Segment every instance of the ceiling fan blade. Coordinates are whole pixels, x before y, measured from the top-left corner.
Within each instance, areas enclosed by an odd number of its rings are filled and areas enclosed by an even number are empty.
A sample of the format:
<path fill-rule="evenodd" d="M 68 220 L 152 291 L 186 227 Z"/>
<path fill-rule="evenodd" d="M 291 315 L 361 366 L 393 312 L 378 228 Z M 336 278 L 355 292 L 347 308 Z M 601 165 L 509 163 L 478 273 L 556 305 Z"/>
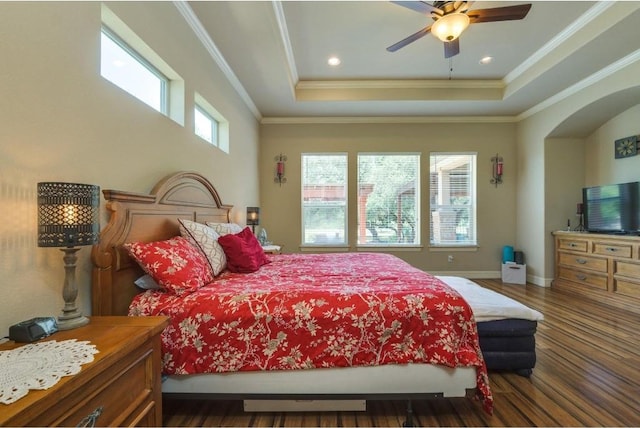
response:
<path fill-rule="evenodd" d="M 390 52 L 394 52 L 407 45 L 421 38 L 430 32 L 431 27 L 429 26 L 417 32 L 394 44 L 385 49 Z"/>
<path fill-rule="evenodd" d="M 532 5 L 530 4 L 519 5 L 502 7 L 487 9 L 471 10 L 467 12 L 471 23 L 477 23 L 501 21 L 516 20 L 521 20 L 527 15 Z"/>
<path fill-rule="evenodd" d="M 452 41 L 448 42 L 444 42 L 444 55 L 446 59 L 447 59 L 456 55 L 459 54 L 460 50 L 459 42 L 459 38 L 457 38 Z"/>
<path fill-rule="evenodd" d="M 423 14 L 428 15 L 433 12 L 440 14 L 438 15 L 443 15 L 443 11 L 425 2 L 421 1 L 392 1 L 390 2 L 410 9 Z"/>
<path fill-rule="evenodd" d="M 461 4 L 458 6 L 457 7 L 454 3 L 456 13 L 457 12 L 461 12 L 461 13 L 466 11 L 473 5 L 474 1 L 472 0 L 469 0 L 465 1 L 460 1 Z"/>

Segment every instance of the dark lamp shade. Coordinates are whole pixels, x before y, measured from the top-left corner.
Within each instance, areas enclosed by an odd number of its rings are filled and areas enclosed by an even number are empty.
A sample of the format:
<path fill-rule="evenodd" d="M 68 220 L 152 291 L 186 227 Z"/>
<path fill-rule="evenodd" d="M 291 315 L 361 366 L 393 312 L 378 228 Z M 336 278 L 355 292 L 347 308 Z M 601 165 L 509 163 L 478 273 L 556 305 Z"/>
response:
<path fill-rule="evenodd" d="M 97 243 L 99 239 L 99 186 L 85 184 L 54 182 L 42 182 L 37 184 L 38 198 L 38 247 L 70 247 L 90 245 Z"/>
<path fill-rule="evenodd" d="M 259 221 L 259 214 L 260 210 L 259 207 L 247 207 L 246 225 L 255 226 L 260 224 Z"/>

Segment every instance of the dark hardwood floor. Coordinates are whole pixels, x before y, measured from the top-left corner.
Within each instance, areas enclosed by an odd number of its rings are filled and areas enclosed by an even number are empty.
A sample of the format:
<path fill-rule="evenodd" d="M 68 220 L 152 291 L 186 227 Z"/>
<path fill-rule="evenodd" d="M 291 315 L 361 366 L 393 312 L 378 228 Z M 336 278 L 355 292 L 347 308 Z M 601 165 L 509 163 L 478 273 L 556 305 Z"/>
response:
<path fill-rule="evenodd" d="M 536 336 L 537 364 L 530 379 L 511 373 L 490 371 L 490 379 L 494 400 L 494 415 L 488 416 L 477 401 L 462 398 L 413 401 L 413 421 L 415 426 L 640 426 L 640 315 L 605 306 L 595 301 L 532 285 L 503 285 L 500 280 L 476 280 L 479 284 L 507 295 L 543 313 L 546 319 L 539 324 Z M 406 420 L 406 401 L 369 401 L 365 412 L 244 413 L 239 401 L 172 400 L 164 399 L 164 425 L 169 426 L 300 427 L 330 426 L 343 427 L 399 427 Z"/>

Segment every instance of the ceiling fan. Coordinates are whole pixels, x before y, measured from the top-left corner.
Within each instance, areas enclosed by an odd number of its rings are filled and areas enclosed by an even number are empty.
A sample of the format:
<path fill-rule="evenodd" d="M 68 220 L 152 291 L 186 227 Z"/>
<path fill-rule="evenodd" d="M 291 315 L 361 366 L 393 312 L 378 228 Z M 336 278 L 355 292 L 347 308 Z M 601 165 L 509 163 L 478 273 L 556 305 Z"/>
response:
<path fill-rule="evenodd" d="M 430 33 L 444 42 L 445 59 L 452 57 L 460 53 L 459 36 L 470 24 L 499 21 L 518 20 L 525 18 L 532 5 L 525 4 L 486 9 L 468 10 L 474 1 L 434 1 L 432 5 L 422 1 L 392 1 L 392 3 L 411 9 L 430 17 L 434 20 L 433 24 L 424 28 L 387 48 L 388 52 L 394 52 Z"/>

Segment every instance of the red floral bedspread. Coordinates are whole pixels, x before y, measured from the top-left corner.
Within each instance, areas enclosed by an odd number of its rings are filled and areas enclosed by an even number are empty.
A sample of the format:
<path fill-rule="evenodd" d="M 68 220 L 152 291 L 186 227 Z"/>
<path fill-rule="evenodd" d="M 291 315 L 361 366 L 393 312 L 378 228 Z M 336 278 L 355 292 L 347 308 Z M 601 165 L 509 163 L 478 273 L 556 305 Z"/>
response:
<path fill-rule="evenodd" d="M 492 398 L 472 310 L 457 292 L 436 278 L 391 255 L 379 253 L 340 253 L 336 254 L 293 254 L 270 256 L 272 262 L 249 274 L 223 273 L 208 285 L 186 296 L 157 291 L 148 291 L 137 296 L 131 304 L 130 315 L 169 315 L 172 321 L 162 334 L 163 370 L 165 374 L 183 374 L 262 370 L 297 369 L 415 363 L 439 364 L 450 367 L 473 366 L 477 367 L 477 386 L 487 411 L 491 412 Z"/>

